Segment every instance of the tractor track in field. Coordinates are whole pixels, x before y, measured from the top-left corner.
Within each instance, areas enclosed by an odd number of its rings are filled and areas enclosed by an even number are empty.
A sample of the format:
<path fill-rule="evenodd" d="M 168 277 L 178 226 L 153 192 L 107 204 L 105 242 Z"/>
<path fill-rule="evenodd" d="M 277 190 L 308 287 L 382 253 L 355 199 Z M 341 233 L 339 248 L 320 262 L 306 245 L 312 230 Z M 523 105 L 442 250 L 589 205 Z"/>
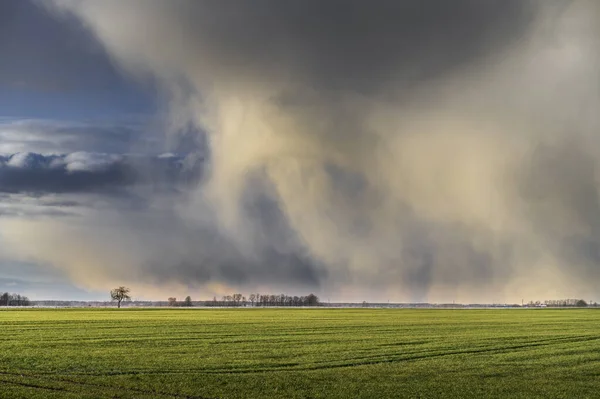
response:
<path fill-rule="evenodd" d="M 195 395 L 189 395 L 183 394 L 162 392 L 154 390 L 146 390 L 138 388 L 120 387 L 95 383 L 79 381 L 62 377 L 56 374 L 43 374 L 21 373 L 12 373 L 0 371 L 0 376 L 5 376 L 15 378 L 23 378 L 45 380 L 50 380 L 60 383 L 64 383 L 84 387 L 123 392 L 134 394 L 140 394 L 152 397 L 160 396 L 163 397 L 191 399 L 219 399 Z M 25 387 L 81 394 L 81 391 L 72 391 L 63 387 L 52 387 L 41 385 L 37 385 L 32 383 L 0 378 L 1 382 Z M 81 376 L 90 376 L 88 373 Z"/>
<path fill-rule="evenodd" d="M 51 387 L 33 384 L 31 383 L 22 382 L 10 380 L 0 378 L 0 382 L 7 384 L 24 387 L 29 388 L 41 389 L 43 390 L 58 391 L 65 392 L 74 393 L 74 391 L 70 391 L 64 388 Z"/>
<path fill-rule="evenodd" d="M 508 396 L 519 392 L 524 397 L 595 397 L 600 387 L 600 316 L 594 310 L 528 310 L 450 311 L 434 310 L 291 312 L 283 311 L 181 312 L 165 310 L 155 312 L 79 311 L 0 312 L 0 323 L 3 333 L 0 339 L 0 397 L 160 399 L 203 399 L 229 397 L 321 397 L 328 393 L 337 397 L 391 397 L 414 394 L 430 397 L 463 397 L 486 393 Z"/>
<path fill-rule="evenodd" d="M 500 347 L 484 347 L 472 349 L 458 350 L 442 352 L 422 351 L 415 351 L 402 353 L 397 356 L 384 354 L 373 356 L 358 357 L 346 359 L 346 362 L 334 364 L 324 362 L 320 364 L 318 363 L 304 367 L 298 367 L 301 363 L 291 363 L 271 368 L 267 367 L 248 369 L 235 369 L 207 370 L 203 369 L 179 371 L 178 370 L 166 371 L 130 371 L 102 374 L 83 374 L 96 376 L 109 375 L 142 375 L 165 374 L 244 374 L 274 372 L 287 372 L 310 371 L 352 367 L 392 363 L 406 362 L 445 357 L 474 354 L 497 353 L 501 353 L 530 348 L 549 346 L 558 343 L 567 343 L 600 340 L 600 337 L 591 336 L 578 336 L 576 337 L 566 337 L 556 338 Z"/>
<path fill-rule="evenodd" d="M 570 336 L 536 341 L 500 347 L 488 347 L 432 353 L 431 351 L 414 351 L 397 354 L 387 354 L 349 358 L 342 362 L 333 364 L 325 362 L 299 367 L 301 363 L 290 363 L 273 367 L 267 367 L 247 369 L 234 369 L 208 370 L 204 369 L 159 371 L 155 370 L 143 370 L 97 373 L 83 373 L 74 375 L 84 377 L 105 377 L 121 375 L 186 375 L 219 374 L 243 374 L 281 372 L 297 372 L 356 367 L 390 363 L 398 363 L 438 358 L 473 354 L 500 353 L 523 349 L 548 346 L 559 343 L 586 342 L 600 339 L 596 336 Z M 23 377 L 45 380 L 51 379 L 55 381 L 74 385 L 119 391 L 124 391 L 135 394 L 176 398 L 199 399 L 214 399 L 206 397 L 124 387 L 119 387 L 75 380 L 63 377 L 58 373 L 43 373 L 39 374 L 23 373 L 12 373 L 0 371 L 0 376 Z M 42 389 L 73 392 L 63 388 L 42 386 L 10 380 L 2 380 L 2 382 Z"/>

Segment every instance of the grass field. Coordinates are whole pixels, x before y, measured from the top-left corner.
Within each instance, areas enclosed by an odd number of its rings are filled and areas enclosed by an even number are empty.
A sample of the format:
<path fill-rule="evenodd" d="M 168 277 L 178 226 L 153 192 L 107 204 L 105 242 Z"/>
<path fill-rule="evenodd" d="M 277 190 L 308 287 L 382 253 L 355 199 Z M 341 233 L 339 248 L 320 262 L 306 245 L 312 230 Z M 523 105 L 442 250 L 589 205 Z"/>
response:
<path fill-rule="evenodd" d="M 195 309 L 143 310 L 123 309 L 119 310 L 0 310 L 0 398 L 11 398 L 346 398 L 467 398 L 497 397 L 524 398 L 600 398 L 600 310 L 502 310 L 274 309 L 215 310 Z"/>

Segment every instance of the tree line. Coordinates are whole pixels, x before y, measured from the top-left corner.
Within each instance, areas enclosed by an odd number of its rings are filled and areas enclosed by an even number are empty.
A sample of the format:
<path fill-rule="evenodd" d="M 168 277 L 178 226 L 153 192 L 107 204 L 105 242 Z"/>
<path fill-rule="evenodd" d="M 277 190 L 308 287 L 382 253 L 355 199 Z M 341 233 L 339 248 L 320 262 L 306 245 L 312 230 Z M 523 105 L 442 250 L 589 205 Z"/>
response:
<path fill-rule="evenodd" d="M 284 294 L 268 294 L 252 293 L 247 297 L 239 293 L 223 296 L 220 301 L 215 297 L 210 301 L 196 302 L 196 305 L 200 305 L 217 307 L 266 307 L 270 306 L 293 307 L 320 306 L 321 303 L 318 297 L 312 293 L 305 296 L 292 296 Z M 110 291 L 110 296 L 112 301 L 117 303 L 117 307 L 121 308 L 121 303 L 131 301 L 130 290 L 128 287 L 121 286 Z M 174 296 L 167 299 L 168 306 L 175 307 L 193 307 L 194 303 L 189 295 L 183 301 L 179 301 Z"/>
<path fill-rule="evenodd" d="M 187 296 L 183 302 L 179 301 L 174 297 L 172 297 L 168 298 L 168 304 L 169 306 L 178 307 L 189 307 L 193 306 L 192 300 L 190 296 Z"/>
<path fill-rule="evenodd" d="M 219 301 L 215 296 L 212 301 L 207 301 L 205 305 L 208 306 L 245 307 L 249 306 L 253 307 L 284 306 L 294 307 L 309 306 L 320 306 L 321 303 L 318 297 L 312 293 L 305 296 L 291 296 L 284 294 L 272 295 L 274 294 L 267 294 L 253 293 L 247 296 L 237 293 L 235 294 L 223 296 Z"/>
<path fill-rule="evenodd" d="M 555 300 L 535 301 L 531 301 L 523 306 L 532 307 L 586 307 L 591 306 L 596 307 L 597 303 L 590 301 L 589 303 L 582 299 L 561 299 L 559 300 Z"/>
<path fill-rule="evenodd" d="M 30 306 L 31 303 L 28 297 L 13 293 L 13 294 L 6 292 L 0 295 L 0 306 Z"/>
<path fill-rule="evenodd" d="M 591 302 L 589 303 L 582 299 L 564 299 L 560 300 L 548 300 L 544 301 L 544 305 L 552 307 L 586 307 L 589 305 L 595 306 L 595 303 Z"/>

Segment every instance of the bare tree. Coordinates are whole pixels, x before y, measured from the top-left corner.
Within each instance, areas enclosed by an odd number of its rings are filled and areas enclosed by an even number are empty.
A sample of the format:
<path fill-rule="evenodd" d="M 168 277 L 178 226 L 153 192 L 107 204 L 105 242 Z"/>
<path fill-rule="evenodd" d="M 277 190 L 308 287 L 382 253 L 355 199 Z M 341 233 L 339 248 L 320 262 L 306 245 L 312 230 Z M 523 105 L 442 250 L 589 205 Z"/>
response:
<path fill-rule="evenodd" d="M 242 294 L 238 293 L 234 294 L 233 294 L 232 298 L 233 304 L 233 306 L 239 306 L 242 298 Z"/>
<path fill-rule="evenodd" d="M 119 309 L 121 305 L 122 300 L 123 301 L 130 301 L 131 299 L 130 294 L 129 296 L 130 290 L 130 289 L 126 287 L 122 286 L 118 287 L 118 288 L 111 290 L 110 294 L 113 301 L 117 301 L 118 307 Z"/>
<path fill-rule="evenodd" d="M 177 301 L 175 297 L 170 297 L 169 296 L 168 301 L 169 306 L 176 306 Z"/>

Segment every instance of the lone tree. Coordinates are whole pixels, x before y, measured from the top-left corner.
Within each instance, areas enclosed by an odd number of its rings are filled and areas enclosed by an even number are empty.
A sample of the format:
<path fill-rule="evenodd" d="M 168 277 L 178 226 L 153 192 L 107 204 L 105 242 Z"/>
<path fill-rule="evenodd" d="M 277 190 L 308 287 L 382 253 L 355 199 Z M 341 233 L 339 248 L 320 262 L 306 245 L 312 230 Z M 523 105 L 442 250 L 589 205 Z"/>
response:
<path fill-rule="evenodd" d="M 581 299 L 577 301 L 576 304 L 577 307 L 587 307 L 588 305 L 588 304 L 585 300 Z"/>
<path fill-rule="evenodd" d="M 122 301 L 127 301 L 131 300 L 131 298 L 129 294 L 130 293 L 130 289 L 126 287 L 122 286 L 118 287 L 118 288 L 111 290 L 110 295 L 111 293 L 111 298 L 113 301 L 117 301 L 118 307 L 119 309 Z"/>
<path fill-rule="evenodd" d="M 188 307 L 192 307 L 193 305 L 192 300 L 190 296 L 187 296 L 184 301 L 184 306 Z"/>
<path fill-rule="evenodd" d="M 318 297 L 315 295 L 311 293 L 306 297 L 306 301 L 308 306 L 318 306 L 320 302 Z"/>

